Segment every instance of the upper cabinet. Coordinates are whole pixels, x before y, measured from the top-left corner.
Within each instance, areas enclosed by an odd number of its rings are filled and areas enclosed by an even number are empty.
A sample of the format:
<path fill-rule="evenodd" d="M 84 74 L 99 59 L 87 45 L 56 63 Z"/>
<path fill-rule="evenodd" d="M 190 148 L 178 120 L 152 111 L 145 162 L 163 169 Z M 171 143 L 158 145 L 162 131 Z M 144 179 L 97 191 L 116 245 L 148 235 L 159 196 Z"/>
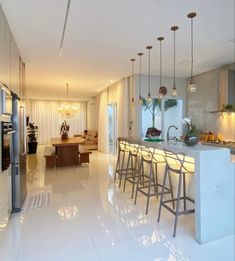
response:
<path fill-rule="evenodd" d="M 6 60 L 5 56 L 6 52 L 5 53 L 6 43 L 5 38 L 6 40 L 5 31 L 5 18 L 1 8 L 0 9 L 0 81 L 4 83 L 6 82 L 6 73 L 5 60 Z"/>
<path fill-rule="evenodd" d="M 13 37 L 11 37 L 11 55 L 10 59 L 11 69 L 10 86 L 11 90 L 16 93 L 20 96 L 20 86 L 19 77 L 20 79 L 19 72 L 20 74 L 19 65 L 19 53 Z"/>
<path fill-rule="evenodd" d="M 16 44 L 13 36 L 10 29 L 4 14 L 0 5 L 0 81 L 9 87 L 12 92 L 16 93 L 19 97 L 21 96 L 20 77 L 20 60 L 19 62 L 20 55 Z"/>
<path fill-rule="evenodd" d="M 233 70 L 221 70 L 223 71 L 219 72 L 219 92 L 218 99 L 219 97 L 218 104 L 219 109 L 221 109 L 223 106 L 228 104 L 233 105 L 235 104 L 235 71 Z"/>

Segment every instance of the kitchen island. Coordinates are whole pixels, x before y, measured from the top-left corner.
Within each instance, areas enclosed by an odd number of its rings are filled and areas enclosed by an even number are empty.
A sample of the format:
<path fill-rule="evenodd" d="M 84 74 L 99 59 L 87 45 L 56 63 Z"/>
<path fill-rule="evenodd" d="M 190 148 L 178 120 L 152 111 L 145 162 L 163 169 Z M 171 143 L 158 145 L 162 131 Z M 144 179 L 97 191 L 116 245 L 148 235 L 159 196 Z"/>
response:
<path fill-rule="evenodd" d="M 192 147 L 188 147 L 184 143 L 172 141 L 168 142 L 145 142 L 132 139 L 119 138 L 119 141 L 124 141 L 136 144 L 150 148 L 153 148 L 161 150 L 169 150 L 175 153 L 183 153 L 188 156 L 194 158 L 195 169 L 194 176 L 195 204 L 195 237 L 196 241 L 202 244 L 224 237 L 234 234 L 234 222 L 235 218 L 234 213 L 234 198 L 235 164 L 231 159 L 230 154 L 230 150 L 226 148 L 222 148 L 198 144 Z"/>

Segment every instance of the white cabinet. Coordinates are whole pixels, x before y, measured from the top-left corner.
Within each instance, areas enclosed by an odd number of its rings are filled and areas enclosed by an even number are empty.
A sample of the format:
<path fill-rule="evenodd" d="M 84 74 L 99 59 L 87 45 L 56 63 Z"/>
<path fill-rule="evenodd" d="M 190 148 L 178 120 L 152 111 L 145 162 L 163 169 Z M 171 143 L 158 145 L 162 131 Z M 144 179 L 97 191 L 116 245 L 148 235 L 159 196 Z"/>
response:
<path fill-rule="evenodd" d="M 11 37 L 11 76 L 10 89 L 15 93 L 19 95 L 17 96 L 20 96 L 20 92 L 19 75 L 19 53 L 16 45 L 14 40 L 12 36 Z"/>
<path fill-rule="evenodd" d="M 20 57 L 18 49 L 4 14 L 0 5 L 0 81 L 7 85 L 9 88 L 19 96 L 21 96 L 20 90 L 19 77 L 19 66 L 20 68 L 19 61 L 19 57 Z"/>
<path fill-rule="evenodd" d="M 5 227 L 4 226 L 8 223 L 8 218 L 12 210 L 12 198 L 11 185 L 12 187 L 11 178 L 11 168 L 9 167 L 6 171 L 0 172 L 0 229 Z"/>
<path fill-rule="evenodd" d="M 3 13 L 0 7 L 0 80 L 1 82 L 5 82 L 6 80 L 6 76 L 5 59 L 5 41 L 5 21 Z"/>

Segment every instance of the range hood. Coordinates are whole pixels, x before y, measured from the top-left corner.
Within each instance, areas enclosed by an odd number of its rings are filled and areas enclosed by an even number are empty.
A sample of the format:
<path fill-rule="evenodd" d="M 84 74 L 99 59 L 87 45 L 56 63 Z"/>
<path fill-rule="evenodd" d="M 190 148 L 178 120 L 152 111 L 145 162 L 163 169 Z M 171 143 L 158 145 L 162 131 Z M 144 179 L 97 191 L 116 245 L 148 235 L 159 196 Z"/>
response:
<path fill-rule="evenodd" d="M 212 113 L 228 113 L 235 112 L 235 70 L 223 70 L 219 72 L 219 80 L 218 99 L 218 110 L 212 111 L 209 112 Z"/>

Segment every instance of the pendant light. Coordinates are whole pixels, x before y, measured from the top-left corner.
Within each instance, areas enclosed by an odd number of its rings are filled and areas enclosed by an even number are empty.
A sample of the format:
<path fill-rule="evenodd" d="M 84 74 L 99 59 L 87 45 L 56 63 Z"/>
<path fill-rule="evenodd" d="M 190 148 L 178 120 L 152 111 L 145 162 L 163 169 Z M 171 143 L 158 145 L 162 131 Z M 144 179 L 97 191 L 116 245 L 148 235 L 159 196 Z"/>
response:
<path fill-rule="evenodd" d="M 67 98 L 66 102 L 62 103 L 62 105 L 58 108 L 58 112 L 63 116 L 70 117 L 75 115 L 73 114 L 76 114 L 78 110 L 76 106 L 72 105 L 69 101 L 69 85 L 70 84 L 66 83 L 66 93 Z"/>
<path fill-rule="evenodd" d="M 135 97 L 134 92 L 134 65 L 135 59 L 130 59 L 132 66 L 132 93 L 131 106 L 134 106 L 135 104 L 135 100 L 134 95 Z"/>
<path fill-rule="evenodd" d="M 151 93 L 151 84 L 150 80 L 151 82 L 150 75 L 150 51 L 152 48 L 152 46 L 147 46 L 146 48 L 148 51 L 148 91 L 147 102 L 150 103 L 152 102 Z"/>
<path fill-rule="evenodd" d="M 177 26 L 172 26 L 171 29 L 174 33 L 174 75 L 173 85 L 173 89 L 172 96 L 175 97 L 178 95 L 176 88 L 175 77 L 175 64 L 176 58 L 175 60 L 176 55 L 175 54 L 176 54 L 175 43 L 175 32 L 180 28 Z"/>
<path fill-rule="evenodd" d="M 157 39 L 160 43 L 160 83 L 159 94 L 159 98 L 163 98 L 166 94 L 167 92 L 167 88 L 164 86 L 162 86 L 162 42 L 164 39 L 164 37 L 158 37 Z"/>
<path fill-rule="evenodd" d="M 197 87 L 195 83 L 194 84 L 193 75 L 193 65 L 194 61 L 193 48 L 193 18 L 196 17 L 197 14 L 194 12 L 192 12 L 188 14 L 187 17 L 191 19 L 191 75 L 189 84 L 187 88 L 188 92 L 191 93 L 195 93 L 197 91 Z"/>
<path fill-rule="evenodd" d="M 139 95 L 138 104 L 141 105 L 143 104 L 143 101 L 141 93 L 141 58 L 143 55 L 143 53 L 138 53 L 139 59 Z"/>

